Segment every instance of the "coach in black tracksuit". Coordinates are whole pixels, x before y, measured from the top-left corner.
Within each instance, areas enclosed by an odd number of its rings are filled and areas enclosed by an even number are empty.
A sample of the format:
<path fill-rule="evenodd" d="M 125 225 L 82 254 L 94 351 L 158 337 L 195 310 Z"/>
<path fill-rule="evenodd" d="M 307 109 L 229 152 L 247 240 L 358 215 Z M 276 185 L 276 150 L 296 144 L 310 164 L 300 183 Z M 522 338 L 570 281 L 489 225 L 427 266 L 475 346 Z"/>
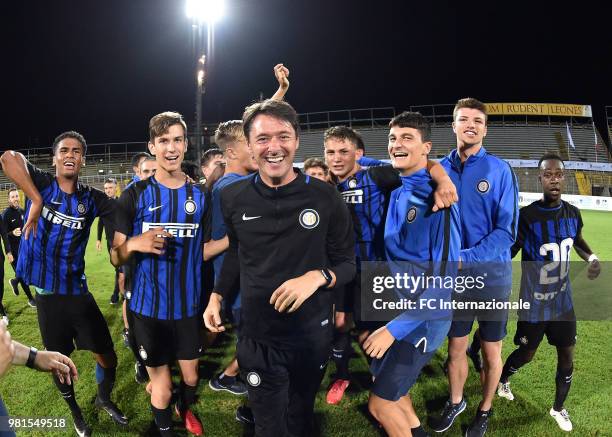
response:
<path fill-rule="evenodd" d="M 9 199 L 9 204 L 2 214 L 2 218 L 10 247 L 10 251 L 13 256 L 12 267 L 16 271 L 18 257 L 21 237 L 21 233 L 24 223 L 24 211 L 20 206 L 20 200 L 19 191 L 15 188 L 11 188 L 8 193 Z M 9 281 L 15 295 L 19 293 L 18 287 L 20 283 L 31 307 L 36 305 L 31 292 L 29 286 L 20 278 L 14 278 Z"/>
<path fill-rule="evenodd" d="M 248 107 L 243 116 L 245 134 L 259 166 L 259 172 L 226 187 L 221 193 L 221 205 L 229 239 L 229 245 L 219 279 L 204 315 L 206 326 L 213 332 L 221 331 L 220 306 L 221 298 L 231 292 L 238 276 L 242 293 L 241 327 L 237 353 L 243 379 L 247 382 L 249 401 L 253 412 L 256 436 L 277 437 L 308 435 L 316 396 L 332 346 L 334 287 L 341 286 L 351 280 L 355 273 L 354 244 L 352 224 L 348 210 L 339 193 L 330 185 L 305 175 L 291 166 L 298 143 L 297 114 L 288 103 L 269 100 Z"/>

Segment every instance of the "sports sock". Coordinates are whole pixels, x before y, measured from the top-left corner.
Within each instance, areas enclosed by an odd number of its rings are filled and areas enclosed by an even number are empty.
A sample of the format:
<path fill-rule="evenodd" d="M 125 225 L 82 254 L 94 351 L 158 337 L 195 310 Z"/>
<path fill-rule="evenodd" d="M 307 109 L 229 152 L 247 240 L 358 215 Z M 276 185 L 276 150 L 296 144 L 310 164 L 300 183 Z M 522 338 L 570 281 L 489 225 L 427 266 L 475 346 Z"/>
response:
<path fill-rule="evenodd" d="M 554 410 L 559 411 L 563 410 L 563 405 L 568 395 L 570 388 L 573 375 L 573 366 L 568 369 L 557 369 L 556 377 L 555 380 L 556 384 L 555 401 L 553 406 Z"/>
<path fill-rule="evenodd" d="M 349 380 L 349 362 L 352 349 L 351 346 L 350 332 L 337 332 L 335 340 L 333 345 L 332 356 L 336 366 L 337 371 L 336 375 L 336 379 L 342 379 Z"/>
<path fill-rule="evenodd" d="M 191 386 L 184 383 L 184 381 L 181 381 L 180 388 L 180 395 L 178 405 L 179 411 L 183 412 L 188 409 L 194 402 L 197 389 L 197 383 L 195 386 Z"/>
<path fill-rule="evenodd" d="M 108 368 L 104 368 L 98 363 L 96 363 L 96 379 L 98 386 L 98 397 L 104 402 L 110 402 L 110 394 L 113 388 L 115 380 L 116 372 L 116 367 Z"/>
<path fill-rule="evenodd" d="M 507 383 L 510 376 L 514 375 L 519 369 L 532 359 L 526 355 L 531 353 L 521 348 L 518 348 L 511 353 L 503 367 L 502 374 L 500 378 L 500 383 Z"/>
<path fill-rule="evenodd" d="M 53 374 L 53 379 L 55 384 L 59 390 L 61 395 L 64 399 L 68 405 L 70 409 L 73 416 L 74 417 L 82 418 L 82 414 L 81 410 L 76 401 L 74 390 L 74 386 L 63 383 L 61 383 L 57 377 Z"/>
<path fill-rule="evenodd" d="M 29 286 L 20 278 L 18 280 L 21 285 L 28 300 L 34 300 L 34 298 L 32 294 Z"/>
<path fill-rule="evenodd" d="M 173 436 L 172 425 L 172 415 L 170 405 L 163 409 L 158 409 L 151 404 L 151 409 L 153 414 L 155 423 L 162 437 Z"/>

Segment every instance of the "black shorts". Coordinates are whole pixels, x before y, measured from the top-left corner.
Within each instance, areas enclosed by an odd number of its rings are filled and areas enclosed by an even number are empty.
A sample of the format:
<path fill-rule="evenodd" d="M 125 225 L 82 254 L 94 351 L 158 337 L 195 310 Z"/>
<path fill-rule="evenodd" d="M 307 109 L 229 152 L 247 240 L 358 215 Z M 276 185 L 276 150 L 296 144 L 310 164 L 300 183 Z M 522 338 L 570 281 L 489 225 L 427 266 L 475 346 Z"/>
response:
<path fill-rule="evenodd" d="M 315 398 L 324 374 L 332 346 L 329 342 L 323 342 L 318 346 L 299 349 L 281 349 L 241 336 L 237 345 L 237 357 L 242 378 L 247 384 L 249 403 L 254 415 L 256 436 L 309 436 L 313 415 Z"/>
<path fill-rule="evenodd" d="M 517 321 L 517 330 L 514 339 L 515 345 L 531 350 L 537 349 L 545 334 L 549 344 L 556 347 L 568 347 L 576 344 L 577 330 L 575 315 L 572 317 L 562 319 L 564 320 L 535 322 L 521 321 Z"/>
<path fill-rule="evenodd" d="M 60 352 L 69 356 L 75 348 L 82 350 L 88 350 L 98 354 L 105 354 L 113 351 L 113 342 L 109 332 L 108 326 L 96 302 L 90 293 L 83 295 L 45 295 L 36 293 L 37 315 L 43 343 L 46 349 Z"/>
<path fill-rule="evenodd" d="M 157 367 L 170 364 L 176 360 L 187 360 L 198 359 L 202 354 L 203 349 L 202 332 L 203 319 L 199 316 L 176 320 L 163 320 L 148 317 L 129 311 L 131 315 L 130 320 L 130 331 L 134 339 L 138 354 L 147 367 Z"/>

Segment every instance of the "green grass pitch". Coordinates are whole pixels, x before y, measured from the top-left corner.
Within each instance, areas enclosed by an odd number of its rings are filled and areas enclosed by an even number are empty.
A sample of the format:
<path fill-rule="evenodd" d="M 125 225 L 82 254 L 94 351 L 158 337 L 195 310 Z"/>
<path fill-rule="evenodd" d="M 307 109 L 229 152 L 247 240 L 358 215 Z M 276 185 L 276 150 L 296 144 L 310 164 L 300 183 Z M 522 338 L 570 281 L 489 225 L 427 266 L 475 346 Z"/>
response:
<path fill-rule="evenodd" d="M 76 351 L 72 356 L 79 370 L 81 379 L 76 385 L 77 398 L 95 435 L 122 436 L 146 435 L 152 424 L 148 397 L 143 386 L 137 384 L 133 377 L 133 359 L 120 340 L 122 323 L 120 306 L 109 306 L 114 274 L 106 252 L 96 253 L 93 231 L 86 259 L 89 285 L 107 320 L 114 339 L 119 361 L 116 384 L 113 397 L 130 419 L 128 428 L 120 428 L 112 423 L 108 415 L 95 409 L 93 405 L 96 389 L 93 360 L 88 352 Z M 612 351 L 609 334 L 612 322 L 600 322 L 579 322 L 574 377 L 570 394 L 566 404 L 574 425 L 573 436 L 612 436 L 612 386 L 610 382 Z M 487 436 L 557 436 L 563 434 L 548 413 L 553 401 L 556 355 L 554 349 L 544 341 L 533 362 L 521 370 L 511 381 L 516 400 L 512 402 L 496 397 L 494 411 Z M 341 405 L 330 407 L 325 402 L 325 392 L 333 366 L 329 370 L 319 392 L 316 405 L 317 426 L 322 436 L 377 436 L 384 435 L 368 417 L 367 406 L 369 373 L 366 360 L 355 346 L 355 355 L 351 363 L 354 378 Z M 11 369 L 0 382 L 0 392 L 11 414 L 17 416 L 51 416 L 67 418 L 70 426 L 67 433 L 19 432 L 22 436 L 49 435 L 74 435 L 69 411 L 48 375 L 22 367 Z M 203 422 L 206 436 L 239 436 L 245 433 L 243 426 L 234 420 L 234 411 L 244 400 L 229 394 L 213 392 L 207 385 L 211 376 L 221 370 L 233 354 L 234 338 L 226 335 L 201 359 L 199 398 L 195 410 Z M 443 346 L 411 391 L 416 410 L 427 429 L 427 416 L 438 414 L 446 398 L 447 386 L 441 367 L 445 357 Z M 27 306 L 24 296 L 14 297 L 7 280 L 13 276 L 11 266 L 5 264 L 5 305 L 10 318 L 10 331 L 14 338 L 25 344 L 42 347 L 35 310 Z M 601 260 L 612 260 L 612 243 L 609 224 L 612 218 L 610 213 L 583 211 L 584 236 Z M 468 408 L 445 435 L 458 436 L 473 417 L 480 391 L 477 376 L 471 367 L 466 389 Z M 503 358 L 507 357 L 513 348 L 512 341 L 516 323 L 510 321 L 508 337 L 504 343 Z"/>

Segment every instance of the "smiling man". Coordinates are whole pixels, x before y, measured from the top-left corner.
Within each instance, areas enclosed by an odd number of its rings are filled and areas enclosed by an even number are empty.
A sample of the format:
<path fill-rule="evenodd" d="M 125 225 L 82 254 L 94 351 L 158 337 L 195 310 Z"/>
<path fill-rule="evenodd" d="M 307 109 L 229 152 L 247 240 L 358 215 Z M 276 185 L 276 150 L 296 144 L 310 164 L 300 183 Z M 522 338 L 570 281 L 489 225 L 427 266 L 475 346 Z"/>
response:
<path fill-rule="evenodd" d="M 221 206 L 229 240 L 229 246 L 222 267 L 221 274 L 204 315 L 205 324 L 213 333 L 222 331 L 220 312 L 222 299 L 230 295 L 235 283 L 240 282 L 242 304 L 241 313 L 241 329 L 237 353 L 243 379 L 247 382 L 248 394 L 255 422 L 256 436 L 308 436 L 312 420 L 315 396 L 324 373 L 332 340 L 334 287 L 347 283 L 354 275 L 354 240 L 348 210 L 334 187 L 317 179 L 304 175 L 292 165 L 299 142 L 298 118 L 294 109 L 285 102 L 267 100 L 247 107 L 243 115 L 244 134 L 257 162 L 259 171 L 226 187 L 221 193 Z"/>
<path fill-rule="evenodd" d="M 346 126 L 334 126 L 324 132 L 324 155 L 332 177 L 348 207 L 353 221 L 356 255 L 357 275 L 343 290 L 336 295 L 335 336 L 332 354 L 337 371 L 326 398 L 329 404 L 339 404 L 350 382 L 349 361 L 352 352 L 350 334 L 354 322 L 358 331 L 360 344 L 374 330 L 380 327 L 380 322 L 361 321 L 361 284 L 360 275 L 362 262 L 385 260 L 384 245 L 384 231 L 386 211 L 391 191 L 401 186 L 398 170 L 389 165 L 380 165 L 366 169 L 361 167 L 357 160 L 363 156 L 363 140 L 355 130 Z M 427 168 L 436 184 L 434 195 L 435 202 L 432 206 L 433 210 L 450 206 L 456 200 L 456 189 L 445 171 L 436 161 L 426 161 Z"/>
<path fill-rule="evenodd" d="M 569 272 L 569 257 L 572 246 L 582 259 L 588 263 L 588 277 L 593 280 L 599 275 L 601 267 L 597 257 L 592 251 L 582 235 L 583 220 L 579 209 L 561 199 L 565 181 L 565 165 L 558 155 L 546 154 L 539 161 L 539 172 L 538 179 L 542 185 L 542 199 L 536 201 L 520 210 L 517 239 L 512 249 L 513 258 L 520 250 L 522 264 L 520 298 L 531 303 L 531 309 L 520 311 L 514 342 L 517 347 L 507 358 L 498 387 L 498 395 L 509 400 L 515 400 L 508 379 L 533 359 L 545 334 L 548 341 L 557 351 L 556 387 L 553 405 L 549 412 L 562 430 L 568 432 L 572 430 L 572 423 L 564 404 L 569 392 L 573 374 L 573 361 L 577 329 Z"/>
<path fill-rule="evenodd" d="M 390 120 L 388 151 L 393 167 L 399 171 L 402 185 L 392 192 L 385 225 L 385 253 L 393 273 L 406 274 L 416 277 L 425 274 L 435 277 L 449 277 L 458 260 L 460 244 L 458 209 L 454 206 L 432 213 L 431 208 L 434 203 L 434 183 L 431 176 L 427 171 L 427 156 L 431 148 L 431 127 L 421 113 L 405 112 Z M 426 435 L 414 410 L 409 394 L 410 389 L 416 381 L 422 369 L 445 339 L 451 323 L 450 310 L 445 311 L 438 309 L 429 310 L 425 309 L 410 310 L 398 316 L 371 334 L 364 343 L 364 349 L 369 356 L 373 357 L 372 370 L 374 381 L 369 401 L 369 410 L 383 426 L 390 437 L 399 437 L 409 435 L 420 437 Z M 398 290 L 398 298 L 409 299 L 415 303 L 428 299 L 439 301 L 450 301 L 451 290 L 432 286 L 410 291 Z"/>
<path fill-rule="evenodd" d="M 459 190 L 459 205 L 462 237 L 460 258 L 462 266 L 462 275 L 475 277 L 482 276 L 486 277 L 484 289 L 478 293 L 463 293 L 463 299 L 478 302 L 503 301 L 509 299 L 512 283 L 510 250 L 516 237 L 518 217 L 518 186 L 515 175 L 507 162 L 487 152 L 482 144 L 487 133 L 487 120 L 486 105 L 473 98 L 459 99 L 454 109 L 452 127 L 456 137 L 456 148 L 441 162 Z M 434 426 L 435 432 L 443 432 L 449 429 L 458 415 L 464 411 L 467 405 L 463 392 L 468 373 L 468 364 L 467 360 L 468 340 L 474 321 L 478 319 L 478 325 L 483 357 L 482 398 L 475 417 L 467 429 L 466 437 L 482 437 L 486 432 L 494 396 L 502 369 L 501 349 L 502 341 L 506 334 L 507 312 L 477 311 L 456 311 L 449 333 L 448 358 L 449 397 L 440 419 Z"/>
<path fill-rule="evenodd" d="M 38 169 L 28 162 L 22 154 L 11 151 L 5 152 L 0 159 L 3 171 L 29 198 L 16 275 L 35 288 L 38 318 L 43 344 L 47 350 L 56 350 L 68 357 L 75 348 L 92 351 L 96 362 L 96 378 L 99 388 L 94 404 L 107 412 L 116 423 L 126 425 L 127 419 L 110 398 L 115 379 L 117 359 L 107 324 L 88 288 L 85 273 L 85 253 L 91 226 L 95 218 L 110 219 L 115 210 L 115 202 L 99 190 L 80 183 L 78 177 L 81 168 L 85 161 L 86 143 L 82 135 L 71 130 L 58 136 L 53 143 L 53 164 L 56 170 L 54 175 Z M 79 436 L 91 435 L 91 431 L 84 419 L 75 397 L 73 386 L 65 383 L 54 377 L 54 381 L 71 410 L 75 428 Z"/>
<path fill-rule="evenodd" d="M 195 399 L 198 382 L 198 360 L 202 351 L 201 324 L 202 269 L 204 236 L 209 227 L 210 209 L 207 191 L 200 185 L 191 183 L 180 169 L 187 146 L 186 125 L 181 115 L 175 112 L 164 112 L 153 117 L 149 124 L 149 151 L 156 157 L 157 169 L 154 176 L 136 183 L 121 194 L 115 235 L 110 261 L 117 267 L 135 256 L 134 281 L 129 306 L 130 316 L 130 333 L 151 379 L 151 409 L 161 436 L 172 436 L 172 415 L 170 407 L 172 395 L 172 377 L 169 365 L 178 360 L 182 378 L 176 411 L 184 422 L 187 430 L 196 435 L 202 435 L 202 425 L 190 408 Z"/>

